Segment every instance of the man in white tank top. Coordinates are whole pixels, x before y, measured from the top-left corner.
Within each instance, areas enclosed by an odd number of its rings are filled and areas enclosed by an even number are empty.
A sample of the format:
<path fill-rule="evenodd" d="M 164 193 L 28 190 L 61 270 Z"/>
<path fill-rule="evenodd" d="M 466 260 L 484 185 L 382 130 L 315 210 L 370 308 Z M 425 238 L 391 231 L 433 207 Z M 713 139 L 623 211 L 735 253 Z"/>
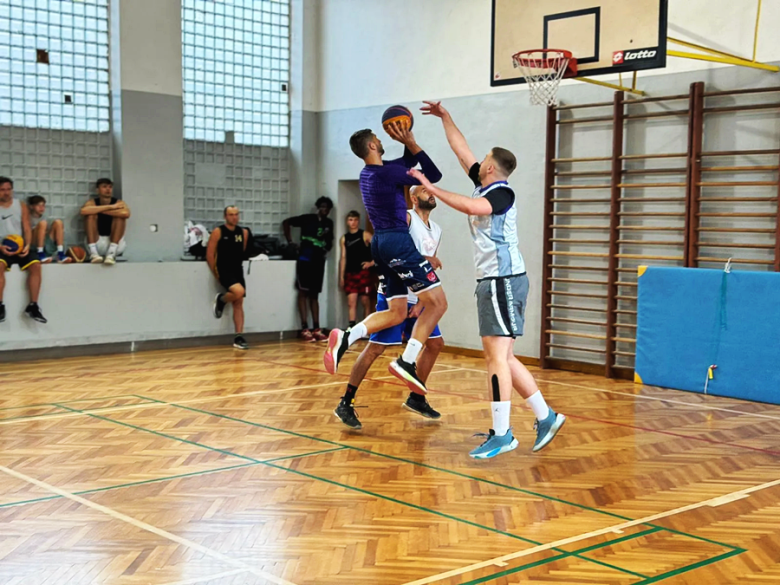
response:
<path fill-rule="evenodd" d="M 30 247 L 32 236 L 28 206 L 13 197 L 13 181 L 6 177 L 0 177 L 0 244 L 8 236 L 14 235 L 21 236 L 24 241 L 22 247 L 17 250 L 12 250 L 4 245 L 0 245 L 0 322 L 4 322 L 6 315 L 6 309 L 3 303 L 3 295 L 5 284 L 5 272 L 16 264 L 20 269 L 28 274 L 27 280 L 30 302 L 25 310 L 26 316 L 42 324 L 47 322 L 37 303 L 41 285 L 41 264 L 35 255 L 30 253 Z"/>
<path fill-rule="evenodd" d="M 355 397 L 358 387 L 365 377 L 372 364 L 380 357 L 388 346 L 401 346 L 404 341 L 411 338 L 411 333 L 422 309 L 415 294 L 409 290 L 407 300 L 407 318 L 403 323 L 372 334 L 368 343 L 353 366 L 345 394 L 334 412 L 343 423 L 354 429 L 363 428 L 354 411 Z M 415 186 L 410 193 L 413 209 L 406 212 L 410 235 L 418 251 L 428 262 L 432 270 L 439 270 L 443 266 L 436 256 L 441 239 L 441 228 L 429 218 L 430 213 L 436 206 L 436 199 L 421 187 Z M 417 374 L 420 380 L 425 383 L 444 344 L 438 325 L 435 326 L 417 362 Z M 403 407 L 424 417 L 432 419 L 439 419 L 441 415 L 429 405 L 423 393 L 415 388 L 410 393 Z M 388 302 L 382 277 L 380 277 L 377 305 L 377 311 L 387 310 Z"/>
<path fill-rule="evenodd" d="M 565 417 L 548 407 L 532 375 L 514 355 L 513 348 L 515 338 L 523 333 L 524 315 L 528 291 L 528 280 L 523 259 L 518 248 L 516 196 L 507 179 L 516 167 L 516 157 L 506 149 L 494 147 L 480 164 L 470 149 L 463 135 L 454 123 L 448 111 L 438 102 L 424 102 L 423 114 L 436 116 L 442 120 L 447 139 L 463 168 L 476 186 L 471 198 L 448 192 L 434 186 L 418 171 L 410 169 L 409 174 L 418 179 L 428 191 L 454 209 L 468 215 L 474 247 L 477 282 L 476 294 L 478 309 L 480 334 L 486 359 L 493 425 L 482 444 L 469 453 L 474 458 L 487 459 L 516 448 L 518 444 L 510 427 L 511 396 L 513 387 L 524 398 L 535 414 L 537 435 L 532 451 L 541 450 L 554 438 L 565 421 Z"/>

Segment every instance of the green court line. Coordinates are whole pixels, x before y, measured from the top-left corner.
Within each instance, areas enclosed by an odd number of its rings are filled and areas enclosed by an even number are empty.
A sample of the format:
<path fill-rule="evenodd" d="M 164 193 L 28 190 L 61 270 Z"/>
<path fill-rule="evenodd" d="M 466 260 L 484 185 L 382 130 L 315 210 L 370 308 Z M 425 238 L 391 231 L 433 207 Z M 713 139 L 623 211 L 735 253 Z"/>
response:
<path fill-rule="evenodd" d="M 670 571 L 653 577 L 650 577 L 632 585 L 647 585 L 658 582 L 720 561 L 742 553 L 747 552 L 745 549 L 735 548 L 735 549 L 717 556 Z"/>
<path fill-rule="evenodd" d="M 0 422 L 24 420 L 27 419 L 42 419 L 57 416 L 63 414 L 60 412 L 52 412 L 48 413 L 35 415 L 28 415 L 5 418 L 0 418 Z M 121 408 L 124 406 L 136 406 L 153 403 L 158 401 L 149 401 L 149 399 L 145 402 L 133 404 L 109 406 L 85 410 L 76 410 L 75 412 L 85 413 L 92 412 L 98 412 L 110 409 Z M 68 407 L 60 406 L 56 403 L 52 403 L 45 406 L 63 409 L 67 409 Z M 135 395 L 127 395 L 126 398 L 131 396 L 135 397 Z M 66 403 L 58 403 L 62 405 Z"/>
<path fill-rule="evenodd" d="M 85 495 L 125 488 L 138 486 L 203 475 L 247 467 L 255 466 L 263 463 L 302 458 L 346 449 L 346 447 L 339 447 L 339 448 L 309 452 L 301 454 L 281 457 L 262 461 L 245 463 L 241 464 L 168 476 L 98 488 L 73 492 L 75 495 Z M 5 508 L 58 499 L 62 499 L 62 496 L 48 496 L 27 500 L 0 504 L 0 509 Z"/>
<path fill-rule="evenodd" d="M 491 527 L 483 525 L 461 518 L 387 496 L 296 470 L 290 469 L 277 464 L 256 459 L 174 436 L 91 413 L 60 405 L 64 409 L 98 419 L 187 444 L 238 458 L 316 480 L 397 504 L 406 507 L 412 508 L 456 522 L 469 525 L 483 530 L 535 545 L 542 545 L 543 543 L 535 541 Z M 625 573 L 645 578 L 645 575 L 585 557 L 579 557 L 583 560 Z M 351 447 L 327 441 L 322 440 L 340 447 Z M 170 403 L 165 403 L 174 406 L 180 406 Z M 551 549 L 566 552 L 561 549 Z"/>
<path fill-rule="evenodd" d="M 139 396 L 134 394 L 132 395 L 123 395 L 103 397 L 93 398 L 87 398 L 54 403 L 44 403 L 0 408 L 0 411 L 48 406 L 56 406 L 56 404 L 69 404 L 81 402 L 94 401 L 123 398 L 131 397 L 142 398 L 146 400 L 152 400 L 154 399 Z"/>
<path fill-rule="evenodd" d="M 474 476 L 395 456 L 381 453 L 358 447 L 346 445 L 347 448 L 363 453 L 409 464 L 429 469 L 498 487 L 571 506 L 584 510 L 626 521 L 633 521 L 633 518 L 565 500 L 552 496 Z M 230 416 L 174 403 L 164 403 L 174 407 L 229 420 L 294 436 L 328 444 L 345 446 L 345 444 L 312 436 Z M 726 548 L 737 550 L 736 546 L 712 540 L 692 534 L 673 530 L 653 523 L 642 523 L 647 526 L 661 528 L 691 538 Z"/>
<path fill-rule="evenodd" d="M 663 531 L 663 528 L 652 528 L 641 532 L 614 539 L 600 544 L 594 545 L 574 551 L 561 554 L 529 563 L 493 574 L 462 583 L 461 585 L 476 585 L 530 569 L 539 566 L 555 562 L 562 559 L 572 557 L 626 541 L 635 539 L 647 535 Z"/>

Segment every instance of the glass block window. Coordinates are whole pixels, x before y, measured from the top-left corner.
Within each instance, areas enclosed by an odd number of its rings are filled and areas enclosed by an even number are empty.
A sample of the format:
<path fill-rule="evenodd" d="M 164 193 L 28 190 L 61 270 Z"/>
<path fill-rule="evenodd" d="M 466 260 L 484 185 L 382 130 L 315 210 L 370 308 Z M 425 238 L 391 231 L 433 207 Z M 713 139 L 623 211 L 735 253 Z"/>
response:
<path fill-rule="evenodd" d="M 192 140 L 278 147 L 287 147 L 289 140 L 289 103 L 287 89 L 289 81 L 289 0 L 182 0 L 184 132 L 186 140 Z"/>
<path fill-rule="evenodd" d="M 0 0 L 0 125 L 61 130 L 104 132 L 109 131 L 109 69 L 108 0 Z"/>

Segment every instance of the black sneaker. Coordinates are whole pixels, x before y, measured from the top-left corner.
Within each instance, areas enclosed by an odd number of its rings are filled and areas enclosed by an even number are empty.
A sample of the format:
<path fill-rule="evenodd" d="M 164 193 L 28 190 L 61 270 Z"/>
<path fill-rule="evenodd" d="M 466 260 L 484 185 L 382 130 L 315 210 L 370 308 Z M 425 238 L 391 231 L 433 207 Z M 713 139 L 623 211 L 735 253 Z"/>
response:
<path fill-rule="evenodd" d="M 406 383 L 410 390 L 414 391 L 416 389 L 426 394 L 427 394 L 427 389 L 424 383 L 418 378 L 416 370 L 416 364 L 410 364 L 406 362 L 399 356 L 397 359 L 390 363 L 389 368 L 390 373 Z"/>
<path fill-rule="evenodd" d="M 342 398 L 334 413 L 345 425 L 353 429 L 362 429 L 362 425 L 357 417 L 354 406 L 346 401 Z"/>
<path fill-rule="evenodd" d="M 4 322 L 5 321 L 6 313 L 5 305 L 1 302 L 0 303 L 0 323 Z"/>
<path fill-rule="evenodd" d="M 37 303 L 30 303 L 25 310 L 26 315 L 35 321 L 41 323 L 47 323 L 47 319 L 43 316 Z"/>
<path fill-rule="evenodd" d="M 245 339 L 241 335 L 237 335 L 234 339 L 233 346 L 234 348 L 242 350 L 248 350 L 249 347 Z"/>
<path fill-rule="evenodd" d="M 430 406 L 427 400 L 424 396 L 414 393 L 410 393 L 408 399 L 403 403 L 403 407 L 424 417 L 436 420 L 440 418 L 441 414 Z"/>
<path fill-rule="evenodd" d="M 216 295 L 213 307 L 214 316 L 218 319 L 221 318 L 226 304 L 222 299 L 222 293 Z"/>

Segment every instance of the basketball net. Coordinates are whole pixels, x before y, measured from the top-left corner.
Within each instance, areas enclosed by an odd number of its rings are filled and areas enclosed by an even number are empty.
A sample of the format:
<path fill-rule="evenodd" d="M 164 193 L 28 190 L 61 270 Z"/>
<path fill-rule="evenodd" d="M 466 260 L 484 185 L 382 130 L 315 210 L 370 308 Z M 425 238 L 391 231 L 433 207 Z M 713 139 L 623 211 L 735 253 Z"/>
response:
<path fill-rule="evenodd" d="M 520 69 L 529 87 L 531 104 L 553 106 L 558 105 L 558 90 L 560 82 L 564 76 L 576 74 L 576 60 L 569 51 L 550 49 L 521 51 L 512 56 L 514 67 Z"/>

